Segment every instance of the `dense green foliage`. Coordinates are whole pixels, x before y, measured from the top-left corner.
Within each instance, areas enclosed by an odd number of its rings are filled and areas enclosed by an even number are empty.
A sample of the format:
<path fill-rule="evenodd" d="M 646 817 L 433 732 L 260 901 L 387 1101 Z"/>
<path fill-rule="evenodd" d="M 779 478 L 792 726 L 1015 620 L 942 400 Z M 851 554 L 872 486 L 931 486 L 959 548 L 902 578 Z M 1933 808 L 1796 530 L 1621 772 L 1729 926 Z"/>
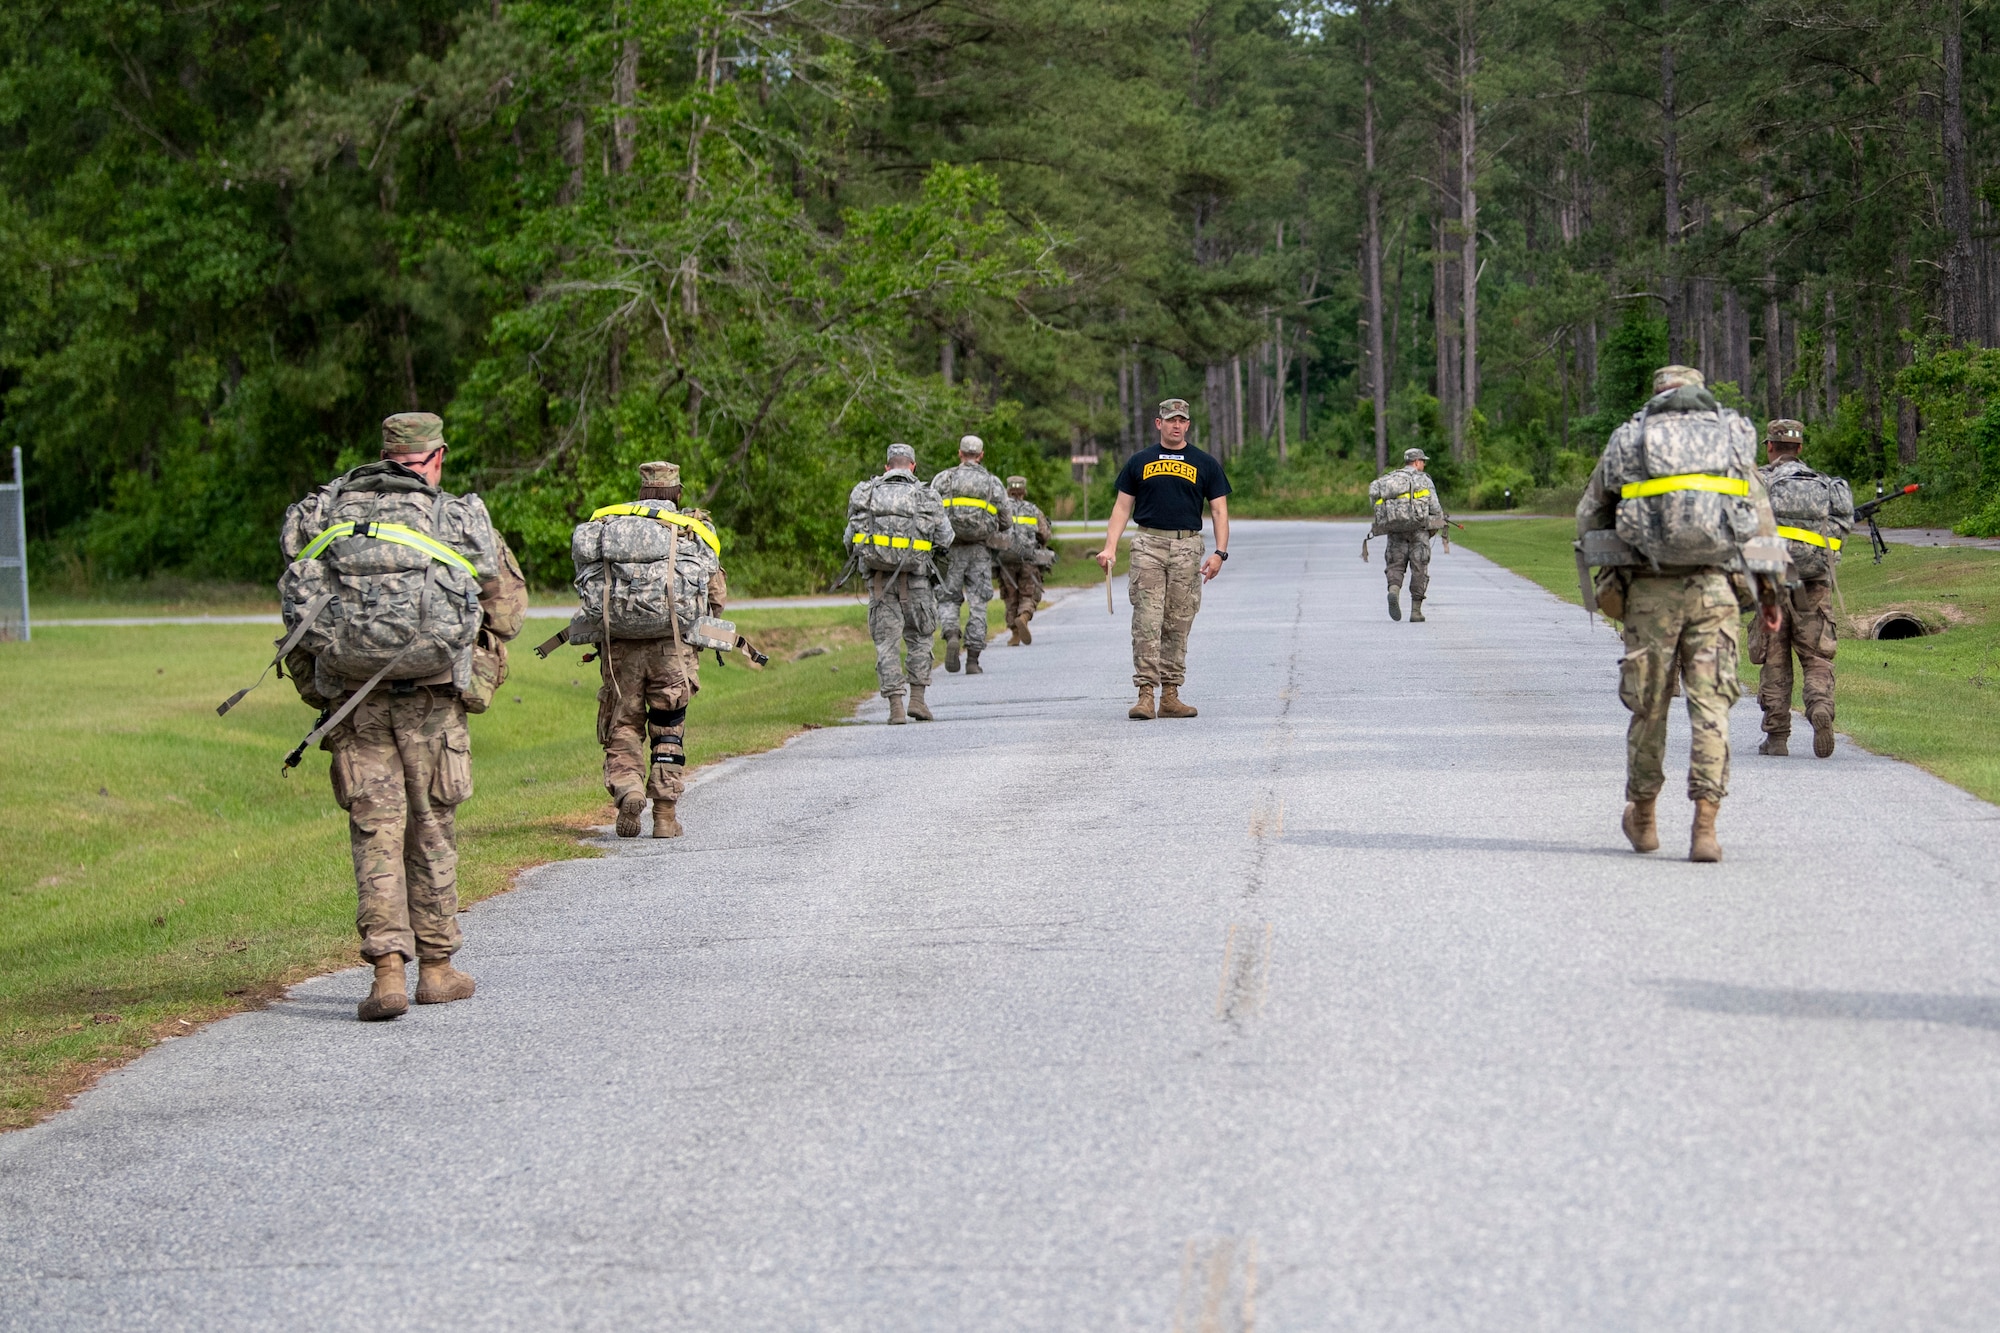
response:
<path fill-rule="evenodd" d="M 1159 395 L 1195 398 L 1201 439 L 1239 469 L 1245 510 L 1340 512 L 1377 460 L 1368 269 L 1379 264 L 1383 449 L 1424 444 L 1454 491 L 1476 505 L 1577 483 L 1661 359 L 1697 364 L 1750 412 L 1807 419 L 1814 456 L 1855 478 L 1921 478 L 1931 512 L 2000 527 L 2000 427 L 1984 420 L 1999 339 L 2000 10 L 1868 0 L 952 0 L 930 5 L 820 0 L 732 9 L 714 0 L 221 0 L 23 0 L 0 18 L 0 440 L 28 451 L 39 565 L 94 576 L 269 576 L 275 518 L 304 487 L 369 454 L 382 415 L 421 406 L 447 416 L 453 486 L 480 488 L 539 580 L 560 582 L 567 526 L 591 505 L 628 492 L 633 462 L 671 456 L 726 531 L 738 583 L 770 590 L 811 586 L 835 568 L 840 495 L 899 437 L 940 466 L 958 433 L 977 430 L 1059 515 L 1080 504 L 1065 458 L 1136 447 Z"/>

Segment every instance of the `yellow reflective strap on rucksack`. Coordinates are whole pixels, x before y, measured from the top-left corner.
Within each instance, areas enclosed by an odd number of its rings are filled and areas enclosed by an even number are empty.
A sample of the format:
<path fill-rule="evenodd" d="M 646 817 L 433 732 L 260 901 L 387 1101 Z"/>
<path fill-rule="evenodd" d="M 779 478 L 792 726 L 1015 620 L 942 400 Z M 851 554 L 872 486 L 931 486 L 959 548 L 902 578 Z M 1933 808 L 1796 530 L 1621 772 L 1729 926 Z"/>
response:
<path fill-rule="evenodd" d="M 978 507 L 997 517 L 998 511 L 997 507 L 992 503 L 972 497 L 953 497 L 944 502 L 950 506 Z"/>
<path fill-rule="evenodd" d="M 1696 491 L 1743 497 L 1750 495 L 1748 480 L 1709 474 L 1680 474 L 1627 484 L 1622 487 L 1620 493 L 1622 499 L 1636 499 L 1683 491 Z"/>
<path fill-rule="evenodd" d="M 1827 537 L 1807 529 L 1780 525 L 1776 529 L 1776 534 L 1780 537 L 1836 551 L 1841 550 L 1842 544 L 1840 539 Z"/>
<path fill-rule="evenodd" d="M 913 549 L 919 551 L 929 551 L 933 549 L 933 544 L 926 540 L 879 534 L 857 533 L 852 540 L 854 545 L 866 545 L 871 543 L 876 546 L 897 549 Z"/>
<path fill-rule="evenodd" d="M 1015 523 L 1020 524 L 1033 525 L 1038 524 L 1039 520 L 1036 516 L 1018 515 L 1014 519 Z"/>
<path fill-rule="evenodd" d="M 719 537 L 712 529 L 686 514 L 662 511 L 641 504 L 625 503 L 599 508 L 592 513 L 589 522 L 613 516 L 632 516 L 647 517 L 692 531 L 719 559 L 720 553 Z"/>
<path fill-rule="evenodd" d="M 1431 490 L 1423 489 L 1375 499 L 1373 504 L 1380 505 L 1392 499 L 1417 499 L 1426 498 L 1431 495 Z"/>
<path fill-rule="evenodd" d="M 357 536 L 388 541 L 418 550 L 438 561 L 455 566 L 474 579 L 479 578 L 476 569 L 463 555 L 424 533 L 400 524 L 371 522 L 363 523 L 343 522 L 332 525 L 320 533 L 295 559 L 301 560 L 319 558 L 334 541 L 350 536 Z"/>

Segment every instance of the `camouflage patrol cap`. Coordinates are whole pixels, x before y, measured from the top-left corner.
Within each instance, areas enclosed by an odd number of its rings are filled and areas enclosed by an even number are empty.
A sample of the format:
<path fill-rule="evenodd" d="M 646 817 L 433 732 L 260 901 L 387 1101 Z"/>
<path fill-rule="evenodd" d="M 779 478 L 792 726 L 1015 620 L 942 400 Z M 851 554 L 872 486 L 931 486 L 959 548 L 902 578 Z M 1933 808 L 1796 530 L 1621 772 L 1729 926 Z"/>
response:
<path fill-rule="evenodd" d="M 1405 451 L 1404 458 L 1406 462 L 1421 461 L 1429 461 L 1427 453 L 1420 448 L 1413 447 Z"/>
<path fill-rule="evenodd" d="M 681 484 L 679 465 L 669 462 L 655 461 L 640 464 L 638 469 L 642 487 L 651 488 L 671 488 Z"/>
<path fill-rule="evenodd" d="M 1026 476 L 1013 475 L 1006 478 L 1006 485 L 1009 490 L 1025 490 L 1027 482 Z"/>
<path fill-rule="evenodd" d="M 892 467 L 903 466 L 915 467 L 916 454 L 913 448 L 907 444 L 898 442 L 891 445 L 887 448 L 885 462 Z"/>
<path fill-rule="evenodd" d="M 984 444 L 980 437 L 968 434 L 960 438 L 958 450 L 961 454 L 970 454 L 976 456 L 983 456 Z"/>
<path fill-rule="evenodd" d="M 1656 395 L 1680 387 L 1705 388 L 1705 379 L 1701 371 L 1687 366 L 1671 365 L 1655 370 L 1652 382 L 1652 392 Z"/>
<path fill-rule="evenodd" d="M 1766 443 L 1775 444 L 1786 444 L 1799 447 L 1803 445 L 1803 426 L 1801 422 L 1789 419 L 1773 419 L 1768 423 L 1765 438 Z"/>
<path fill-rule="evenodd" d="M 385 456 L 428 453 L 444 445 L 441 419 L 435 414 L 420 412 L 408 412 L 389 416 L 382 423 L 383 440 L 381 452 Z"/>
<path fill-rule="evenodd" d="M 1191 411 L 1187 401 L 1179 398 L 1171 398 L 1160 402 L 1157 415 L 1160 420 L 1168 420 L 1176 418 L 1191 420 Z"/>

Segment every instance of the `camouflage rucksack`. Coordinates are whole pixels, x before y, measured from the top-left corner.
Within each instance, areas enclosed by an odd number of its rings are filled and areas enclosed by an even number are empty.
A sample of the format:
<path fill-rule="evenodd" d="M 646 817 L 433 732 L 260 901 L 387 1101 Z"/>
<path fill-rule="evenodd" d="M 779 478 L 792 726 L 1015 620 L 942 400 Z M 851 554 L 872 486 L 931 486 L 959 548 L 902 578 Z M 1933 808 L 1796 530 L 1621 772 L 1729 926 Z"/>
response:
<path fill-rule="evenodd" d="M 934 552 L 933 537 L 939 533 L 943 518 L 937 497 L 907 472 L 897 470 L 858 484 L 851 493 L 848 544 L 863 569 L 886 572 L 927 571 Z"/>
<path fill-rule="evenodd" d="M 1426 473 L 1402 467 L 1370 482 L 1369 493 L 1374 513 L 1374 530 L 1379 533 L 1394 534 L 1420 532 L 1429 530 L 1433 483 Z"/>
<path fill-rule="evenodd" d="M 1005 489 L 1000 479 L 979 464 L 961 464 L 936 474 L 930 488 L 938 496 L 951 520 L 955 545 L 994 545 L 996 539 L 1004 537 L 1002 507 L 1008 504 Z"/>
<path fill-rule="evenodd" d="M 709 580 L 719 569 L 719 539 L 711 526 L 665 501 L 647 500 L 601 508 L 572 532 L 574 583 L 581 605 L 569 625 L 568 643 L 603 643 L 608 628 L 610 638 L 639 640 L 678 637 L 686 642 L 697 621 L 707 614 Z"/>
<path fill-rule="evenodd" d="M 1852 526 L 1853 500 L 1846 480 L 1821 474 L 1793 458 L 1761 471 L 1778 525 L 1777 534 L 1785 538 L 1796 575 L 1804 579 L 1826 578 L 1838 558 L 1837 552 Z"/>
<path fill-rule="evenodd" d="M 1012 500 L 1014 513 L 1007 544 L 1001 557 L 1009 563 L 1030 564 L 1040 563 L 1038 558 L 1043 550 L 1039 538 L 1040 528 L 1044 518 L 1039 508 L 1024 500 Z"/>
<path fill-rule="evenodd" d="M 1728 566 L 1737 560 L 1745 543 L 1758 535 L 1758 513 L 1750 495 L 1757 432 L 1747 419 L 1719 405 L 1705 390 L 1686 386 L 1660 394 L 1613 433 L 1605 451 L 1605 479 L 1621 486 L 1615 524 L 1618 536 L 1658 566 Z"/>

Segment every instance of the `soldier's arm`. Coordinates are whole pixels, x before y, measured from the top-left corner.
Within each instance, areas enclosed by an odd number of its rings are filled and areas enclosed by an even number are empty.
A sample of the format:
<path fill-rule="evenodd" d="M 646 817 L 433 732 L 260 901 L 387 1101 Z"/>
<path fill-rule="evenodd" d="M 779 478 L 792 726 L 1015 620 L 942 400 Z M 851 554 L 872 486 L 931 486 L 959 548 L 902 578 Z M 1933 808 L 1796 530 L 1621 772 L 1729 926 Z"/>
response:
<path fill-rule="evenodd" d="M 494 577 L 480 579 L 480 601 L 484 617 L 484 628 L 503 641 L 510 641 L 519 634 L 524 624 L 528 603 L 527 588 L 524 575 L 510 547 L 496 535 L 497 571 Z"/>
<path fill-rule="evenodd" d="M 1607 466 L 1613 458 L 1619 435 L 1615 434 L 1598 461 L 1575 510 L 1579 538 L 1586 532 L 1614 528 L 1620 488 L 1611 484 L 1607 477 Z"/>
<path fill-rule="evenodd" d="M 708 584 L 708 595 L 707 614 L 712 617 L 721 618 L 726 607 L 726 573 L 719 567 L 711 574 Z"/>
<path fill-rule="evenodd" d="M 1844 541 L 1853 530 L 1855 522 L 1854 505 L 1850 486 L 1844 479 L 1834 478 L 1832 488 L 1831 517 L 1837 530 L 1833 535 Z"/>
<path fill-rule="evenodd" d="M 1038 545 L 1045 547 L 1052 545 L 1053 532 L 1051 523 L 1046 514 L 1038 511 L 1037 515 L 1036 532 Z"/>

